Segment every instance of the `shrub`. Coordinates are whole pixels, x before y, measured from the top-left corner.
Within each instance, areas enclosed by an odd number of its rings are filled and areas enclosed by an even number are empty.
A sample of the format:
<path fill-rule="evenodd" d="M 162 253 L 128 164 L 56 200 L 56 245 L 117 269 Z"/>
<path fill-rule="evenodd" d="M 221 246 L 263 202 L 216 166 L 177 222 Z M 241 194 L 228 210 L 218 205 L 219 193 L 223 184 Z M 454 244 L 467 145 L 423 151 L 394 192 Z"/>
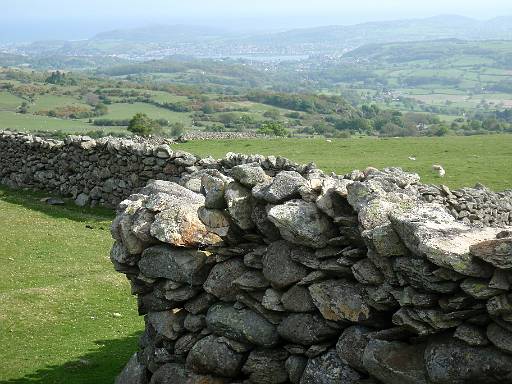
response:
<path fill-rule="evenodd" d="M 143 136 L 148 136 L 154 134 L 160 133 L 162 127 L 154 120 L 153 120 L 143 113 L 137 113 L 130 121 L 127 129 L 131 132 L 138 135 Z"/>

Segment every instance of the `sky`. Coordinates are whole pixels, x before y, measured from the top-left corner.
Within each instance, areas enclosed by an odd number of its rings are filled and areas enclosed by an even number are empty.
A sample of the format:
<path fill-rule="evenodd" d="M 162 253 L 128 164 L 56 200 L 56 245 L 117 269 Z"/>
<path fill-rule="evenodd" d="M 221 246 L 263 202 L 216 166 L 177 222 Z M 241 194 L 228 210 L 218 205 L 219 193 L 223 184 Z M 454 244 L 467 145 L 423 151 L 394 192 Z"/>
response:
<path fill-rule="evenodd" d="M 326 25 L 354 24 L 362 22 L 408 18 L 428 17 L 443 14 L 456 14 L 481 19 L 486 19 L 498 16 L 512 15 L 512 0 L 430 0 L 426 1 L 416 0 L 242 0 L 58 0 L 0 0 L 0 41 L 29 41 L 47 39 L 82 39 L 90 37 L 99 32 L 113 29 L 161 24 L 186 24 L 222 26 L 237 30 L 247 29 L 254 30 L 278 30 Z"/>

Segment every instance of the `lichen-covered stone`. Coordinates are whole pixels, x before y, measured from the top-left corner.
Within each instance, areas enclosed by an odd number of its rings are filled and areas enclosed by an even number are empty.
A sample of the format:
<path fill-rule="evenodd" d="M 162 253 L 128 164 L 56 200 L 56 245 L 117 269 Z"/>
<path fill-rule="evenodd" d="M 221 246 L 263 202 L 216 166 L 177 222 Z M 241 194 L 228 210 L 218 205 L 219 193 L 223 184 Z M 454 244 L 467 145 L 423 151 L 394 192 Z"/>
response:
<path fill-rule="evenodd" d="M 370 319 L 372 314 L 372 310 L 367 302 L 365 293 L 361 286 L 347 280 L 329 280 L 327 281 L 311 285 L 309 288 L 313 302 L 322 314 L 324 318 L 335 321 L 346 320 L 354 322 L 360 322 Z"/>
<path fill-rule="evenodd" d="M 250 190 L 235 182 L 232 182 L 226 187 L 224 196 L 227 204 L 227 208 L 230 215 L 234 222 L 243 230 L 248 230 L 254 228 L 254 223 L 251 218 L 252 214 L 252 210 L 254 202 Z"/>
<path fill-rule="evenodd" d="M 333 383 L 356 384 L 361 377 L 359 373 L 342 362 L 334 350 L 331 350 L 325 354 L 309 360 L 307 364 L 300 382 L 300 384 L 329 384 Z"/>
<path fill-rule="evenodd" d="M 428 377 L 432 382 L 441 384 L 464 383 L 494 384 L 512 382 L 512 355 L 508 355 L 492 347 L 478 347 L 470 346 L 461 341 L 444 336 L 439 336 L 431 340 L 427 345 L 424 356 Z"/>
<path fill-rule="evenodd" d="M 257 198 L 275 204 L 299 196 L 299 188 L 304 185 L 306 181 L 300 174 L 294 171 L 280 171 L 274 178 L 255 186 L 252 191 L 253 195 Z"/>
<path fill-rule="evenodd" d="M 279 230 L 283 238 L 295 244 L 317 248 L 322 248 L 326 246 L 329 239 L 335 236 L 336 231 L 334 226 L 324 214 L 319 211 L 315 204 L 306 202 L 302 200 L 293 200 L 281 205 L 277 205 L 270 209 L 268 216 L 270 220 Z"/>
<path fill-rule="evenodd" d="M 476 259 L 470 253 L 470 247 L 485 240 L 494 238 L 500 230 L 495 228 L 472 228 L 458 222 L 440 206 L 423 204 L 411 210 L 394 212 L 390 216 L 393 227 L 410 250 L 417 255 L 425 257 L 436 265 L 454 270 L 467 276 L 489 278 L 492 274 L 492 268 Z"/>
<path fill-rule="evenodd" d="M 512 237 L 507 238 L 493 239 L 478 243 L 471 246 L 470 249 L 471 254 L 476 257 L 489 263 L 498 268 L 505 269 L 512 269 Z"/>

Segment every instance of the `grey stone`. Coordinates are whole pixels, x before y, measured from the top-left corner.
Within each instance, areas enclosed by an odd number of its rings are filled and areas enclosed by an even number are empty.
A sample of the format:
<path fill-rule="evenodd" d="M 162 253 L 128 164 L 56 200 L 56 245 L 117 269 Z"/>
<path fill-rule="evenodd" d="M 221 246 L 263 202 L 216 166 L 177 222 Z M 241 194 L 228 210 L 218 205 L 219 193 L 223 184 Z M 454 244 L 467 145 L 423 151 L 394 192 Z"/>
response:
<path fill-rule="evenodd" d="M 512 354 L 512 331 L 500 326 L 494 322 L 493 322 L 488 325 L 487 330 L 487 336 L 490 341 L 498 348 L 507 353 Z"/>
<path fill-rule="evenodd" d="M 248 164 L 244 164 L 233 167 L 231 170 L 233 178 L 244 186 L 252 188 L 257 184 L 263 183 L 272 180 L 257 163 L 250 163 Z"/>
<path fill-rule="evenodd" d="M 131 255 L 121 242 L 117 241 L 113 244 L 110 254 L 110 259 L 118 263 L 124 264 L 132 266 L 136 265 L 136 264 L 140 258 L 137 256 Z"/>
<path fill-rule="evenodd" d="M 148 378 L 147 371 L 144 365 L 139 362 L 137 357 L 137 353 L 134 353 L 126 365 L 123 370 L 116 378 L 114 384 L 148 384 Z"/>
<path fill-rule="evenodd" d="M 225 343 L 219 342 L 218 337 L 211 335 L 200 340 L 193 346 L 188 355 L 186 361 L 186 367 L 194 372 L 206 374 L 213 374 L 225 377 L 235 377 L 239 375 L 244 361 L 244 355 L 236 352 L 229 348 Z"/>
<path fill-rule="evenodd" d="M 282 295 L 281 300 L 284 310 L 291 312 L 313 312 L 316 308 L 314 304 L 309 291 L 306 287 L 294 285 L 287 291 Z"/>
<path fill-rule="evenodd" d="M 387 192 L 383 188 L 382 184 L 374 180 L 370 180 L 366 182 L 357 181 L 348 185 L 347 186 L 347 199 L 351 206 L 358 212 L 371 201 L 378 198 L 386 196 Z"/>
<path fill-rule="evenodd" d="M 183 333 L 184 329 L 184 320 L 186 316 L 185 311 L 174 312 L 172 311 L 162 311 L 160 312 L 149 312 L 147 316 L 148 317 L 148 321 L 158 334 L 170 340 L 175 340 Z"/>
<path fill-rule="evenodd" d="M 172 204 L 174 202 L 180 201 L 187 204 L 196 205 L 204 205 L 204 197 L 201 195 L 193 192 L 173 182 L 160 180 L 151 180 L 145 187 L 140 190 L 140 193 L 148 196 L 155 195 L 164 196 L 162 195 L 167 195 L 165 201 Z M 164 207 L 159 207 L 150 203 L 146 208 L 158 211 Z"/>
<path fill-rule="evenodd" d="M 209 307 L 217 301 L 215 296 L 205 292 L 200 294 L 196 297 L 186 302 L 184 305 L 185 310 L 190 313 L 196 315 L 202 313 L 206 313 Z"/>
<path fill-rule="evenodd" d="M 488 312 L 491 316 L 504 316 L 512 314 L 512 295 L 503 294 L 501 295 L 495 296 L 491 298 L 487 301 L 486 307 Z"/>
<path fill-rule="evenodd" d="M 255 186 L 252 192 L 254 196 L 258 199 L 267 201 L 271 203 L 278 203 L 299 196 L 299 189 L 305 184 L 306 180 L 298 173 L 294 171 L 280 171 L 273 179 Z"/>
<path fill-rule="evenodd" d="M 372 310 L 367 302 L 365 292 L 360 284 L 356 284 L 347 280 L 339 279 L 341 280 L 330 280 L 311 285 L 309 290 L 315 305 L 326 319 L 335 321 L 346 320 L 354 322 L 359 322 L 369 320 L 372 315 Z"/>
<path fill-rule="evenodd" d="M 489 278 L 492 274 L 492 268 L 470 255 L 470 247 L 482 241 L 494 238 L 500 229 L 495 228 L 473 228 L 455 221 L 453 217 L 445 211 L 443 207 L 435 204 L 425 204 L 405 212 L 393 212 L 390 217 L 393 227 L 410 250 L 417 255 L 423 256 L 438 266 L 454 270 L 467 276 Z"/>
<path fill-rule="evenodd" d="M 372 248 L 380 255 L 384 257 L 402 256 L 408 253 L 407 249 L 397 234 L 389 223 L 374 228 L 370 230 L 363 231 L 362 235 L 368 244 L 368 246 Z"/>
<path fill-rule="evenodd" d="M 285 366 L 285 362 L 289 354 L 283 349 L 275 349 L 271 350 L 265 349 L 256 349 L 250 353 L 242 369 L 243 372 L 248 375 L 251 383 L 260 384 L 278 384 L 288 382 L 288 375 Z"/>
<path fill-rule="evenodd" d="M 198 332 L 202 330 L 206 325 L 205 315 L 194 315 L 189 313 L 185 318 L 184 322 L 184 326 L 188 331 L 193 332 Z"/>
<path fill-rule="evenodd" d="M 279 231 L 275 225 L 268 219 L 268 212 L 272 206 L 270 205 L 264 206 L 266 205 L 256 204 L 253 209 L 251 216 L 252 221 L 254 222 L 257 228 L 260 233 L 271 241 L 277 240 L 281 238 Z"/>
<path fill-rule="evenodd" d="M 501 293 L 503 293 L 503 291 L 499 289 L 489 287 L 489 281 L 484 279 L 468 278 L 462 282 L 460 286 L 463 291 L 470 296 L 476 299 L 483 300 L 488 299 Z"/>
<path fill-rule="evenodd" d="M 185 368 L 182 364 L 169 363 L 162 366 L 155 372 L 151 378 L 150 384 L 170 384 L 168 383 L 177 384 L 225 384 L 226 380 L 223 378 L 201 375 L 188 371 Z"/>
<path fill-rule="evenodd" d="M 132 218 L 131 232 L 139 239 L 146 244 L 156 243 L 156 239 L 152 236 L 150 231 L 152 223 L 154 222 L 154 213 L 147 209 L 143 208 L 139 208 L 135 213 Z"/>
<path fill-rule="evenodd" d="M 214 209 L 208 209 L 204 207 L 200 207 L 197 212 L 198 216 L 202 223 L 206 226 L 208 230 L 214 233 L 219 236 L 224 238 L 228 236 L 231 224 L 229 216 L 222 210 Z"/>
<path fill-rule="evenodd" d="M 370 329 L 363 326 L 356 325 L 348 327 L 344 330 L 336 345 L 336 350 L 341 360 L 353 368 L 361 372 L 366 372 L 366 369 L 363 364 L 363 355 L 369 340 L 368 334 L 370 333 Z"/>
<path fill-rule="evenodd" d="M 270 285 L 268 281 L 264 276 L 261 271 L 250 270 L 246 272 L 241 276 L 232 282 L 233 284 L 244 290 L 249 291 L 261 290 L 266 288 Z"/>
<path fill-rule="evenodd" d="M 263 268 L 262 259 L 266 251 L 266 247 L 259 247 L 245 255 L 244 256 L 244 264 L 248 267 L 256 269 L 261 269 Z"/>
<path fill-rule="evenodd" d="M 203 284 L 210 268 L 207 262 L 207 253 L 191 249 L 185 249 L 175 248 L 165 245 L 158 245 L 146 249 L 143 253 L 141 259 L 138 264 L 141 271 L 145 276 L 156 278 L 166 278 L 178 282 L 199 285 Z"/>
<path fill-rule="evenodd" d="M 283 238 L 295 244 L 316 248 L 322 248 L 326 246 L 328 240 L 336 235 L 336 229 L 330 221 L 327 216 L 319 211 L 315 204 L 306 202 L 302 200 L 293 200 L 281 205 L 277 205 L 270 209 L 268 216 L 270 220 L 279 230 Z"/>
<path fill-rule="evenodd" d="M 496 269 L 490 282 L 489 283 L 489 287 L 503 290 L 507 291 L 510 290 L 512 283 L 512 273 L 504 270 L 498 269 Z"/>
<path fill-rule="evenodd" d="M 301 378 L 308 361 L 308 359 L 302 356 L 296 355 L 292 355 L 285 361 L 285 367 L 289 377 L 290 382 L 294 384 L 299 384 Z"/>
<path fill-rule="evenodd" d="M 493 239 L 472 245 L 470 251 L 472 255 L 489 263 L 498 268 L 505 269 L 512 269 L 512 238 L 508 237 L 508 238 Z"/>
<path fill-rule="evenodd" d="M 89 195 L 84 193 L 80 193 L 76 198 L 75 200 L 75 204 L 80 207 L 83 207 L 89 204 L 90 200 L 90 196 Z"/>
<path fill-rule="evenodd" d="M 234 258 L 215 265 L 210 272 L 203 286 L 204 290 L 223 301 L 235 301 L 236 296 L 239 291 L 234 283 L 234 281 L 241 277 L 247 270 L 242 261 L 236 258 Z"/>
<path fill-rule="evenodd" d="M 205 207 L 211 209 L 222 209 L 226 207 L 226 202 L 224 198 L 225 188 L 228 182 L 224 176 L 219 172 L 219 177 L 212 175 L 208 174 L 204 174 L 201 178 L 201 191 L 205 197 Z"/>
<path fill-rule="evenodd" d="M 269 322 L 257 313 L 247 309 L 236 309 L 230 305 L 222 304 L 217 304 L 209 309 L 206 320 L 209 328 L 216 334 L 227 337 L 240 342 L 248 343 L 264 347 L 273 347 L 278 341 L 278 336 L 276 328 Z"/>
<path fill-rule="evenodd" d="M 436 309 L 427 309 L 408 307 L 402 307 L 401 309 L 394 313 L 392 318 L 393 324 L 406 327 L 420 335 L 427 335 L 437 333 L 443 330 L 457 327 L 465 320 L 481 313 L 481 310 L 465 310 L 446 313 Z"/>
<path fill-rule="evenodd" d="M 284 308 L 282 304 L 281 303 L 281 296 L 282 296 L 280 292 L 274 289 L 270 288 L 268 288 L 265 292 L 261 302 L 263 307 L 269 310 L 283 312 Z"/>
<path fill-rule="evenodd" d="M 175 302 L 183 302 L 189 300 L 195 296 L 201 291 L 200 287 L 194 286 L 183 286 L 178 288 L 166 291 L 164 295 L 167 300 Z"/>
<path fill-rule="evenodd" d="M 484 346 L 490 344 L 484 332 L 481 328 L 471 324 L 465 323 L 457 327 L 454 333 L 453 337 L 462 341 L 471 346 Z"/>
<path fill-rule="evenodd" d="M 353 275 L 356 280 L 362 284 L 369 285 L 378 285 L 384 282 L 384 276 L 379 270 L 372 262 L 372 261 L 366 258 L 359 261 L 354 264 L 351 268 Z"/>
<path fill-rule="evenodd" d="M 445 334 L 430 340 L 427 345 L 424 355 L 424 359 L 428 375 L 432 382 L 441 384 L 464 383 L 495 384 L 512 382 L 512 355 L 508 355 L 492 347 L 478 347 L 470 346 L 463 342 L 446 336 Z"/>
<path fill-rule="evenodd" d="M 418 291 L 413 288 L 408 286 L 402 289 L 396 289 L 392 290 L 392 294 L 401 306 L 412 306 L 425 308 L 429 307 L 433 307 L 437 305 L 439 297 L 435 294 Z"/>
<path fill-rule="evenodd" d="M 243 230 L 247 230 L 252 229 L 255 225 L 251 218 L 254 202 L 250 190 L 235 182 L 231 182 L 226 188 L 225 193 L 225 198 L 229 213 L 235 223 Z"/>
<path fill-rule="evenodd" d="M 197 333 L 187 333 L 175 341 L 174 348 L 174 354 L 179 356 L 179 360 L 180 360 L 187 355 L 196 343 L 205 336 Z"/>
<path fill-rule="evenodd" d="M 316 200 L 316 204 L 320 210 L 332 218 L 342 216 L 347 213 L 349 207 L 346 198 L 348 192 L 346 187 L 353 181 L 345 179 L 336 179 L 332 177 L 327 177 L 322 180 L 321 192 Z"/>
<path fill-rule="evenodd" d="M 331 384 L 335 383 L 356 384 L 361 377 L 359 373 L 347 365 L 342 362 L 335 351 L 331 350 L 325 354 L 309 360 L 302 376 L 300 384 Z"/>
<path fill-rule="evenodd" d="M 199 218 L 198 213 L 198 209 L 203 206 L 204 200 L 202 195 L 197 194 L 189 200 L 191 191 L 174 183 L 172 193 L 168 194 L 160 193 L 150 196 L 145 205 L 147 209 L 158 212 L 155 216 L 155 221 L 151 224 L 150 231 L 151 235 L 161 241 L 175 246 L 194 247 L 205 245 L 210 245 L 221 243 L 222 239 L 216 234 L 208 229 Z"/>
<path fill-rule="evenodd" d="M 321 317 L 315 314 L 303 313 L 289 314 L 277 328 L 280 336 L 284 339 L 293 343 L 304 345 L 313 345 L 331 339 L 339 334 L 339 331 Z"/>
<path fill-rule="evenodd" d="M 291 252 L 295 247 L 285 241 L 279 241 L 271 244 L 267 249 L 262 259 L 263 269 L 263 273 L 266 279 L 276 288 L 283 288 L 291 285 L 299 281 L 307 275 L 307 269 L 302 265 L 295 262 L 291 259 Z"/>
<path fill-rule="evenodd" d="M 141 239 L 136 236 L 132 229 L 134 224 L 134 216 L 124 212 L 131 210 L 132 207 L 129 207 L 121 214 L 116 217 L 112 223 L 111 228 L 112 237 L 123 244 L 129 254 L 134 255 L 140 255 L 144 249 L 145 245 Z"/>
<path fill-rule="evenodd" d="M 459 284 L 457 282 L 447 281 L 435 275 L 436 268 L 433 264 L 426 260 L 407 257 L 399 257 L 393 260 L 393 270 L 395 271 L 401 285 L 409 284 L 415 288 L 432 292 L 445 293 L 451 293 L 459 289 Z"/>
<path fill-rule="evenodd" d="M 364 351 L 363 360 L 363 364 L 370 375 L 385 383 L 417 384 L 428 383 L 423 357 L 425 348 L 425 344 L 411 345 L 396 341 L 390 342 L 379 340 L 370 340 Z"/>

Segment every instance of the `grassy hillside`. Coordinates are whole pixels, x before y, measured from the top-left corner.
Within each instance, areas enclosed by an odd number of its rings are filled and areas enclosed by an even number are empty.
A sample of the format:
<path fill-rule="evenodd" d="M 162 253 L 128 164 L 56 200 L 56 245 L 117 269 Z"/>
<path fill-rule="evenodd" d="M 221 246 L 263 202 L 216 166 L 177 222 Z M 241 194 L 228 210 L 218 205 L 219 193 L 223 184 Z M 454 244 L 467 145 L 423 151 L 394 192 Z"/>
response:
<path fill-rule="evenodd" d="M 178 148 L 203 155 L 211 155 L 217 158 L 222 157 L 227 151 L 251 154 L 280 155 L 301 163 L 314 162 L 325 171 L 332 171 L 342 174 L 355 169 L 363 169 L 369 166 L 380 168 L 394 166 L 398 166 L 410 171 L 419 173 L 423 182 L 448 185 L 453 188 L 471 186 L 478 182 L 482 183 L 495 190 L 512 189 L 512 171 L 509 166 L 512 162 L 512 135 L 428 138 L 396 138 L 382 139 L 368 138 L 334 139 L 330 143 L 323 139 L 295 139 L 216 141 L 198 141 L 177 145 Z M 431 172 L 432 164 L 443 164 L 447 173 L 444 178 L 439 178 Z M 408 156 L 416 156 L 416 161 L 409 160 Z"/>
<path fill-rule="evenodd" d="M 128 281 L 113 269 L 108 257 L 112 242 L 108 228 L 113 214 L 105 210 L 80 210 L 70 205 L 63 207 L 50 207 L 39 201 L 43 194 L 30 194 L 0 189 L 0 236 L 2 243 L 0 250 L 0 306 L 2 310 L 0 314 L 0 383 L 23 383 L 32 382 L 52 384 L 77 383 L 110 383 L 136 348 L 136 334 L 143 329 L 143 320 L 137 316 L 136 303 L 130 293 Z"/>

